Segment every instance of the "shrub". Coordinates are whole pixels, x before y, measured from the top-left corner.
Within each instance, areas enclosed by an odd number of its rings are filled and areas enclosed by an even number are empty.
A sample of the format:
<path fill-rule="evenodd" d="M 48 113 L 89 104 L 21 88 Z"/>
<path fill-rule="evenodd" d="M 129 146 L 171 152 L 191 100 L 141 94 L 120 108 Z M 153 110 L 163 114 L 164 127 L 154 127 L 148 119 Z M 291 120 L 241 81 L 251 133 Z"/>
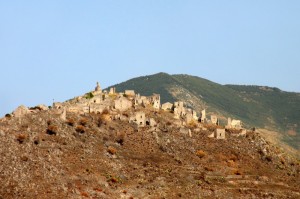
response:
<path fill-rule="evenodd" d="M 198 150 L 196 153 L 196 155 L 200 158 L 202 158 L 206 156 L 206 153 L 202 150 Z"/>
<path fill-rule="evenodd" d="M 124 143 L 124 137 L 119 137 L 116 139 L 117 140 L 115 141 L 121 145 L 125 144 Z"/>
<path fill-rule="evenodd" d="M 214 170 L 214 168 L 210 167 L 205 167 L 204 169 L 207 171 L 213 172 Z"/>
<path fill-rule="evenodd" d="M 84 133 L 85 131 L 85 127 L 81 125 L 78 125 L 75 130 L 76 130 L 76 132 L 80 133 Z"/>
<path fill-rule="evenodd" d="M 97 121 L 96 122 L 98 127 L 102 127 L 101 126 L 103 123 L 103 119 L 100 115 L 98 118 L 97 116 Z"/>
<path fill-rule="evenodd" d="M 58 130 L 58 127 L 54 125 L 49 125 L 47 129 L 47 134 L 52 135 L 56 135 Z"/>
<path fill-rule="evenodd" d="M 26 140 L 27 136 L 26 134 L 20 133 L 22 134 L 18 134 L 16 138 L 19 143 L 21 144 Z"/>
<path fill-rule="evenodd" d="M 89 194 L 86 192 L 81 192 L 81 196 L 89 198 Z"/>
<path fill-rule="evenodd" d="M 80 125 L 85 126 L 87 126 L 85 125 L 89 122 L 88 121 L 86 118 L 82 118 L 81 120 L 80 118 L 80 122 L 79 120 Z"/>
<path fill-rule="evenodd" d="M 66 123 L 70 126 L 74 126 L 75 121 L 73 120 L 75 119 L 70 118 L 68 119 L 67 119 Z"/>
<path fill-rule="evenodd" d="M 11 114 L 5 114 L 5 118 L 6 118 L 10 119 L 12 117 Z"/>
<path fill-rule="evenodd" d="M 269 162 L 273 161 L 272 160 L 272 157 L 269 155 L 268 155 L 264 158 Z"/>
<path fill-rule="evenodd" d="M 123 132 L 118 132 L 116 138 L 116 142 L 120 144 L 121 145 L 125 144 L 124 143 L 124 141 L 125 133 Z"/>
<path fill-rule="evenodd" d="M 111 183 L 118 183 L 122 181 L 120 178 L 114 175 L 107 173 L 106 176 L 108 182 Z"/>
<path fill-rule="evenodd" d="M 233 174 L 238 175 L 242 175 L 242 172 L 238 170 L 234 170 L 233 173 Z"/>
<path fill-rule="evenodd" d="M 26 162 L 27 161 L 30 159 L 26 156 L 22 156 L 21 159 L 21 160 Z"/>
<path fill-rule="evenodd" d="M 94 188 L 93 190 L 97 192 L 101 192 L 104 191 L 100 188 Z"/>
<path fill-rule="evenodd" d="M 40 141 L 39 137 L 35 137 L 34 140 L 34 144 L 37 145 L 41 142 Z"/>
<path fill-rule="evenodd" d="M 90 99 L 94 97 L 93 93 L 91 92 L 90 92 L 86 94 L 85 97 L 86 99 Z"/>
<path fill-rule="evenodd" d="M 117 153 L 117 151 L 114 147 L 110 146 L 109 146 L 107 150 L 107 152 L 113 155 Z"/>
<path fill-rule="evenodd" d="M 109 110 L 108 109 L 104 109 L 102 112 L 102 114 L 109 114 Z"/>

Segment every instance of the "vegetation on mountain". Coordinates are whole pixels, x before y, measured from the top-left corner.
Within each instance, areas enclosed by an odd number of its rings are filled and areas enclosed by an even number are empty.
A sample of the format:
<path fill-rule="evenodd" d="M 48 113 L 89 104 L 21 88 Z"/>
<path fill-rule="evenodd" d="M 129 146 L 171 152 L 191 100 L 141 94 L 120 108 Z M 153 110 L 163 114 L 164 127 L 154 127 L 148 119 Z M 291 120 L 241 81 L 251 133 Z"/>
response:
<path fill-rule="evenodd" d="M 210 114 L 214 113 L 218 114 L 224 125 L 227 117 L 241 119 L 246 127 L 256 127 L 270 129 L 281 132 L 283 136 L 283 140 L 295 148 L 300 149 L 300 93 L 286 92 L 276 88 L 272 88 L 264 86 L 249 86 L 227 85 L 222 85 L 199 77 L 187 75 L 171 75 L 164 73 L 159 73 L 154 75 L 139 77 L 127 81 L 113 86 L 119 91 L 123 91 L 130 88 L 143 95 L 150 95 L 153 93 L 160 93 L 162 102 L 185 101 L 190 97 L 190 101 L 187 105 L 195 109 L 200 112 L 202 108 L 206 108 Z"/>

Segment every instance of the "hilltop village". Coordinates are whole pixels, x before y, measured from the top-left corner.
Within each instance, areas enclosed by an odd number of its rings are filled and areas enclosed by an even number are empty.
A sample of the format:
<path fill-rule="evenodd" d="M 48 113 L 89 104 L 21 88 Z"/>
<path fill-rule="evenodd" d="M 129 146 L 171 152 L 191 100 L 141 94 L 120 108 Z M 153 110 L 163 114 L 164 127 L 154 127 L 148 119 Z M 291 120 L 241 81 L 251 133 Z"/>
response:
<path fill-rule="evenodd" d="M 195 110 L 185 107 L 185 103 L 181 101 L 172 103 L 168 102 L 161 105 L 160 94 L 154 94 L 151 96 L 141 96 L 140 94 L 136 94 L 134 90 L 125 90 L 125 92 L 116 92 L 116 88 L 110 88 L 110 91 L 102 90 L 98 81 L 94 90 L 82 96 L 76 97 L 63 103 L 59 102 L 54 102 L 52 108 L 61 114 L 61 119 L 66 120 L 66 113 L 71 113 L 86 114 L 93 113 L 100 114 L 106 111 L 110 111 L 111 119 L 116 120 L 128 121 L 130 123 L 134 123 L 139 127 L 144 127 L 147 125 L 153 127 L 157 127 L 159 122 L 152 118 L 148 117 L 145 111 L 146 110 L 171 112 L 173 114 L 175 122 L 174 123 L 181 127 L 180 131 L 188 133 L 191 137 L 191 131 L 188 127 L 192 126 L 202 130 L 207 130 L 207 126 L 212 126 L 216 127 L 214 131 L 209 137 L 219 139 L 226 139 L 226 130 L 229 132 L 237 132 L 235 136 L 245 136 L 247 131 L 242 128 L 242 122 L 239 120 L 232 120 L 230 117 L 226 126 L 219 126 L 219 118 L 215 115 L 211 115 L 209 119 L 206 116 L 206 109 L 202 110 L 199 117 Z M 29 109 L 23 106 L 19 106 L 12 114 L 17 117 L 34 111 L 34 109 Z M 49 109 L 44 105 L 40 105 L 35 108 L 44 110 Z"/>
<path fill-rule="evenodd" d="M 161 104 L 161 97 L 158 93 L 150 96 L 142 96 L 131 89 L 118 93 L 115 88 L 111 88 L 107 91 L 101 89 L 99 83 L 92 91 L 64 102 L 54 102 L 51 108 L 41 104 L 31 108 L 23 106 L 18 107 L 12 114 L 7 114 L 4 118 L 0 118 L 0 151 L 1 155 L 0 174 L 1 183 L 0 192 L 0 198 L 105 198 L 109 199 L 130 198 L 244 198 L 288 198 L 299 198 L 300 194 L 299 188 L 300 166 L 299 161 L 288 155 L 282 150 L 265 139 L 257 132 L 244 129 L 241 121 L 228 119 L 228 123 L 223 126 L 219 124 L 218 116 L 207 114 L 205 110 L 201 110 L 199 116 L 196 111 L 188 108 L 184 102 L 165 103 Z"/>

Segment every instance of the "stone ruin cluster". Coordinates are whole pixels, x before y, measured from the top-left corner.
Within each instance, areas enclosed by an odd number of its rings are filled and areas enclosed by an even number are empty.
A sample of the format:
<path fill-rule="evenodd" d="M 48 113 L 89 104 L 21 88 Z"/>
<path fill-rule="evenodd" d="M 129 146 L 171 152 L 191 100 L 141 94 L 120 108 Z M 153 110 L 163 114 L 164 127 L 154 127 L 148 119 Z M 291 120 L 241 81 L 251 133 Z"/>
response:
<path fill-rule="evenodd" d="M 195 110 L 185 107 L 182 101 L 172 103 L 168 102 L 161 104 L 160 94 L 154 94 L 151 96 L 141 96 L 140 94 L 136 94 L 134 90 L 125 90 L 125 92 L 117 93 L 115 88 L 110 88 L 110 91 L 102 90 L 98 82 L 94 90 L 82 96 L 76 97 L 63 103 L 59 102 L 54 102 L 52 108 L 61 114 L 61 119 L 65 120 L 67 112 L 80 114 L 95 113 L 103 113 L 106 109 L 116 113 L 121 113 L 133 108 L 135 109 L 140 106 L 145 107 L 150 107 L 156 110 L 160 110 L 172 112 L 175 118 L 181 127 L 186 127 L 192 124 L 196 124 L 203 130 L 208 130 L 204 127 L 204 124 L 209 124 L 218 126 L 218 128 L 210 135 L 208 137 L 220 139 L 225 139 L 225 129 L 233 129 L 242 130 L 239 135 L 246 135 L 246 130 L 242 128 L 242 122 L 239 120 L 233 120 L 229 117 L 227 124 L 224 128 L 219 127 L 219 119 L 216 115 L 211 115 L 209 120 L 206 116 L 206 109 L 202 110 L 199 118 Z M 128 118 L 121 114 L 114 114 L 114 119 L 127 120 L 131 123 L 136 123 L 138 127 L 144 127 L 148 125 L 152 127 L 157 127 L 157 122 L 152 118 L 147 118 L 145 112 L 138 111 Z M 13 116 L 17 117 L 40 110 L 49 110 L 45 105 L 39 105 L 33 109 L 29 109 L 24 106 L 20 106 L 13 112 Z M 187 128 L 181 128 L 180 131 L 191 136 L 191 130 Z"/>

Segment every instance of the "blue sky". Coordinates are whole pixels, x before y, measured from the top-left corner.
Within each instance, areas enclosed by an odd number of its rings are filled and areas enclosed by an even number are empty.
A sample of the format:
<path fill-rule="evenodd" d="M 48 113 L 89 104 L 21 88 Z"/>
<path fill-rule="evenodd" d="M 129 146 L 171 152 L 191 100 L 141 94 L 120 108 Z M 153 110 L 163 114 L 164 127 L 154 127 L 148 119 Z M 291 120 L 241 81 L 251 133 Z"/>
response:
<path fill-rule="evenodd" d="M 283 90 L 300 92 L 300 1 L 252 0 L 205 1 L 199 0 L 194 1 L 190 0 L 133 1 L 129 0 L 99 1 L 58 0 L 32 1 L 10 1 L 0 0 L 0 52 L 1 82 L 0 116 L 11 111 L 21 104 L 28 106 L 33 106 L 41 103 L 50 105 L 53 99 L 57 101 L 63 101 L 93 89 L 97 80 L 104 87 L 124 81 L 133 77 L 161 72 L 176 74 L 182 73 L 199 76 L 221 84 L 235 84 L 266 85 L 279 88 Z"/>

